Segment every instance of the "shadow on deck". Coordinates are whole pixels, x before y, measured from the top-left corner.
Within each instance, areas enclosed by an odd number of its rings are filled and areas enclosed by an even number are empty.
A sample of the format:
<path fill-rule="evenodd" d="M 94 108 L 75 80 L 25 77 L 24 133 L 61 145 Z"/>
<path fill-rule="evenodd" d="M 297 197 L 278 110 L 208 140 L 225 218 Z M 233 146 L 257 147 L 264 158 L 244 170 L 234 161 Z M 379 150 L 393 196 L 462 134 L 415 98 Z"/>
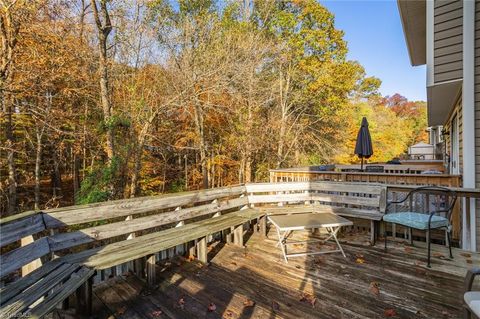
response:
<path fill-rule="evenodd" d="M 135 318 L 386 318 L 461 318 L 462 312 L 463 280 L 467 268 L 480 263 L 480 255 L 454 249 L 454 260 L 446 259 L 448 255 L 446 247 L 433 245 L 432 269 L 426 269 L 426 252 L 424 248 L 411 247 L 399 242 L 389 242 L 389 252 L 384 252 L 382 242 L 373 247 L 368 245 L 366 235 L 345 235 L 342 239 L 347 258 L 337 254 L 293 258 L 285 265 L 270 231 L 270 239 L 263 239 L 256 234 L 250 237 L 244 249 L 229 244 L 221 248 L 212 246 L 210 254 L 215 255 L 208 266 L 179 257 L 157 266 L 159 287 L 148 290 L 142 280 L 131 274 L 113 278 L 96 286 L 94 291 L 96 296 L 96 317 Z"/>

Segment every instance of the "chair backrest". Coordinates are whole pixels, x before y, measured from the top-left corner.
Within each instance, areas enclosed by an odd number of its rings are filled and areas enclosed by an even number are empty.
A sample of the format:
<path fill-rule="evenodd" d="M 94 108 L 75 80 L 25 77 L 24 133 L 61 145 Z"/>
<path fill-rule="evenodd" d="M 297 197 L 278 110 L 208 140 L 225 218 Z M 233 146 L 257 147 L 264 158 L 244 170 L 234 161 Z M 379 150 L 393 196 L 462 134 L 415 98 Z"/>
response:
<path fill-rule="evenodd" d="M 384 166 L 380 165 L 368 165 L 370 166 L 366 166 L 365 171 L 366 172 L 376 172 L 383 173 L 384 171 Z"/>
<path fill-rule="evenodd" d="M 441 203 L 443 207 L 437 207 L 434 209 L 430 209 L 430 204 L 431 203 L 427 202 L 428 207 L 426 209 L 428 213 L 434 213 L 439 215 L 443 213 L 446 218 L 450 220 L 457 198 L 457 193 L 454 191 L 448 188 L 440 186 L 423 186 L 414 189 L 410 191 L 406 198 L 415 194 L 419 194 L 432 195 L 443 197 Z"/>

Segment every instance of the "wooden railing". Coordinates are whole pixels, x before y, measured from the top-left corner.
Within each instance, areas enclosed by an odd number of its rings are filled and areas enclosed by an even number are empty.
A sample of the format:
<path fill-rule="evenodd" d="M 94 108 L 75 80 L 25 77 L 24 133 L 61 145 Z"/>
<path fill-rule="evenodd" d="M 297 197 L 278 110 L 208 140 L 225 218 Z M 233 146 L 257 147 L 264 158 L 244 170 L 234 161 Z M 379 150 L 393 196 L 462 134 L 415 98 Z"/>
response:
<path fill-rule="evenodd" d="M 292 213 L 299 210 L 314 211 L 330 211 L 351 217 L 354 222 L 369 220 L 372 244 L 375 240 L 376 228 L 386 209 L 386 195 L 408 192 L 413 186 L 341 182 L 309 181 L 284 183 L 257 183 L 212 189 L 107 202 L 89 205 L 67 207 L 43 211 L 26 212 L 0 220 L 0 246 L 2 250 L 0 261 L 0 280 L 6 279 L 10 274 L 27 265 L 37 268 L 32 274 L 6 287 L 9 296 L 7 301 L 20 300 L 18 311 L 21 314 L 34 304 L 33 313 L 46 314 L 73 293 L 77 296 L 77 306 L 91 309 L 92 283 L 131 270 L 147 279 L 148 284 L 155 284 L 155 261 L 186 252 L 191 256 L 195 255 L 201 262 L 207 262 L 207 243 L 214 237 L 243 246 L 243 230 L 247 227 L 266 234 L 266 215 L 270 213 Z M 480 190 L 453 188 L 461 197 L 480 198 Z M 466 227 L 463 219 L 462 240 L 468 235 L 475 240 L 475 229 Z M 5 317 L 17 304 L 0 307 L 0 317 Z M 409 202 L 409 209 L 422 202 L 431 205 L 428 198 Z M 393 226 L 391 230 L 395 235 L 402 231 Z M 46 262 L 42 267 L 40 258 Z M 41 284 L 35 285 L 38 280 Z"/>
<path fill-rule="evenodd" d="M 396 185 L 433 185 L 451 187 L 461 187 L 461 175 L 437 174 L 400 174 L 384 173 L 362 172 L 345 172 L 323 171 L 295 170 L 285 169 L 283 170 L 270 170 L 270 182 L 276 183 L 277 182 L 325 181 L 361 182 L 378 183 Z"/>
<path fill-rule="evenodd" d="M 14 270 L 51 253 L 63 252 L 73 247 L 83 249 L 96 242 L 108 242 L 124 240 L 122 236 L 133 234 L 141 235 L 180 224 L 190 219 L 207 218 L 216 213 L 227 212 L 251 205 L 278 204 L 301 204 L 314 201 L 324 201 L 318 193 L 327 190 L 331 197 L 338 197 L 327 187 L 320 181 L 307 181 L 309 182 L 251 184 L 205 190 L 123 200 L 79 206 L 66 207 L 39 212 L 32 211 L 1 219 L 0 224 L 2 235 L 0 239 L 2 250 L 2 264 L 6 263 L 5 251 L 14 265 L 8 266 Z M 458 208 L 454 213 L 453 222 L 454 238 L 461 239 L 463 244 L 468 239 L 475 239 L 475 228 L 471 225 L 475 222 L 469 215 L 462 217 Z M 416 186 L 404 185 L 387 185 L 389 199 L 395 195 L 407 191 Z M 469 199 L 465 201 L 470 204 L 470 198 L 479 198 L 480 190 L 467 190 L 453 187 L 462 196 Z M 377 184 L 359 185 L 362 193 L 368 193 L 371 189 L 376 192 L 381 185 Z M 33 241 L 33 237 L 41 234 L 48 236 Z M 30 243 L 24 247 L 16 248 L 21 245 L 30 239 Z M 339 182 L 337 192 L 344 193 Z M 13 245 L 13 250 L 4 248 Z M 354 201 L 345 205 L 355 205 Z M 440 177 L 436 175 L 427 177 Z"/>

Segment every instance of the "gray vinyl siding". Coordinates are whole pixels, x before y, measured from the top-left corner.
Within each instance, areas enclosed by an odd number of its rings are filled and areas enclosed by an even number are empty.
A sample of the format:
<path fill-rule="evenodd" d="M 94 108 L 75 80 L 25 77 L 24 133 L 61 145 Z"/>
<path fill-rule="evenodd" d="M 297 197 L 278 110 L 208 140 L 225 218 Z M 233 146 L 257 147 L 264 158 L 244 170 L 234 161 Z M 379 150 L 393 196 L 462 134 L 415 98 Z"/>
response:
<path fill-rule="evenodd" d="M 457 118 L 458 127 L 459 159 L 459 164 L 458 162 L 460 174 L 463 174 L 463 124 L 462 101 L 461 97 L 457 102 L 452 112 L 452 113 L 447 121 L 444 125 L 444 129 L 448 132 L 450 132 L 453 118 L 455 115 Z M 445 135 L 445 141 L 446 153 L 451 155 L 451 139 L 450 135 Z"/>
<path fill-rule="evenodd" d="M 434 9 L 434 82 L 439 83 L 462 78 L 462 64 L 463 10 L 463 0 L 435 0 Z"/>
<path fill-rule="evenodd" d="M 475 16 L 475 56 L 474 60 L 475 68 L 475 172 L 476 174 L 475 179 L 477 188 L 480 188 L 480 1 L 477 0 L 475 4 L 476 5 Z M 477 251 L 480 251 L 480 200 L 476 200 L 476 217 L 477 239 Z"/>

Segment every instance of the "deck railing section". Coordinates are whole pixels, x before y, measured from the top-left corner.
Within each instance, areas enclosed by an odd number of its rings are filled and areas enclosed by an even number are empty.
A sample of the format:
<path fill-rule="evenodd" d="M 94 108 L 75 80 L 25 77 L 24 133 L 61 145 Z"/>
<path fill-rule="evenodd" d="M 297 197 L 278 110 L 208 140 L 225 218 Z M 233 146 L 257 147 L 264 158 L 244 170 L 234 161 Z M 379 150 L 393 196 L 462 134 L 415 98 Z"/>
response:
<path fill-rule="evenodd" d="M 0 219 L 2 256 L 1 260 L 2 276 L 6 276 L 21 267 L 23 276 L 41 266 L 40 259 L 46 260 L 73 252 L 77 252 L 91 248 L 95 245 L 113 243 L 160 230 L 181 225 L 190 220 L 195 220 L 207 218 L 240 209 L 248 206 L 248 200 L 245 194 L 245 185 L 234 186 L 156 196 L 143 197 L 77 206 L 64 207 L 42 211 L 30 211 Z M 166 258 L 176 253 L 183 253 L 185 247 L 179 246 L 166 251 L 162 251 L 156 254 L 157 260 Z M 127 263 L 119 265 L 99 275 L 103 278 L 115 273 L 123 273 L 131 265 Z"/>
<path fill-rule="evenodd" d="M 195 220 L 212 217 L 217 214 L 223 214 L 249 206 L 278 205 L 298 205 L 311 204 L 317 201 L 321 202 L 323 194 L 329 194 L 338 199 L 346 192 L 351 192 L 352 184 L 359 189 L 358 196 L 367 197 L 367 201 L 358 201 L 365 205 L 370 197 L 375 202 L 374 197 L 379 196 L 379 188 L 385 188 L 385 185 L 370 183 L 337 183 L 332 190 L 332 183 L 316 181 L 273 183 L 257 183 L 205 190 L 123 200 L 88 205 L 67 207 L 37 212 L 28 212 L 1 219 L 0 224 L 3 234 L 10 234 L 0 238 L 2 250 L 2 264 L 7 261 L 5 257 L 10 252 L 17 251 L 8 260 L 14 264 L 8 267 L 17 269 L 30 266 L 40 258 L 47 258 L 67 253 L 73 249 L 77 252 L 102 242 L 107 243 L 123 240 L 128 236 L 133 234 L 139 236 L 185 223 L 189 220 Z M 458 209 L 454 219 L 454 236 L 464 244 L 468 240 L 476 239 L 475 229 L 472 225 L 475 221 L 471 219 L 469 214 L 460 217 Z M 417 186 L 405 185 L 388 185 L 389 197 L 398 196 Z M 470 198 L 479 198 L 480 190 L 467 190 L 453 187 L 461 197 L 467 198 L 466 203 L 470 203 Z M 183 253 L 187 245 L 157 253 L 157 259 L 162 259 L 177 253 Z M 420 198 L 410 203 L 410 208 L 420 205 L 428 206 L 432 199 Z M 345 207 L 357 207 L 355 199 L 349 198 L 350 202 L 336 202 L 332 205 L 341 205 Z M 121 273 L 126 269 L 120 264 L 116 269 L 112 269 L 112 273 Z M 21 246 L 27 239 L 33 240 L 33 235 L 36 240 L 25 246 Z"/>

